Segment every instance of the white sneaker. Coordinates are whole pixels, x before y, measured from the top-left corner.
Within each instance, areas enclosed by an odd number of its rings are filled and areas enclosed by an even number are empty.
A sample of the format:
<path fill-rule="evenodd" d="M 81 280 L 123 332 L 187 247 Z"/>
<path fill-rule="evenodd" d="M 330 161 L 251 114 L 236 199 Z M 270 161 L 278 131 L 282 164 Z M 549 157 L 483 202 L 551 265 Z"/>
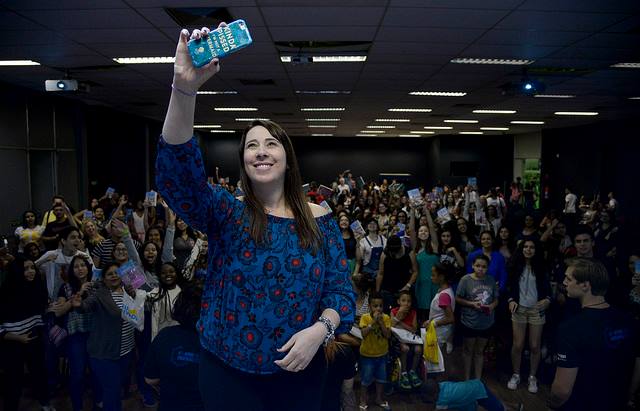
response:
<path fill-rule="evenodd" d="M 528 383 L 528 390 L 529 392 L 534 394 L 538 392 L 538 386 L 536 377 L 532 376 L 529 376 Z"/>
<path fill-rule="evenodd" d="M 446 352 L 447 354 L 451 354 L 452 353 L 454 348 L 452 343 L 451 342 L 447 342 L 446 345 Z"/>
<path fill-rule="evenodd" d="M 516 390 L 520 382 L 520 378 L 519 374 L 513 374 L 509 381 L 507 385 L 508 389 L 512 390 Z"/>

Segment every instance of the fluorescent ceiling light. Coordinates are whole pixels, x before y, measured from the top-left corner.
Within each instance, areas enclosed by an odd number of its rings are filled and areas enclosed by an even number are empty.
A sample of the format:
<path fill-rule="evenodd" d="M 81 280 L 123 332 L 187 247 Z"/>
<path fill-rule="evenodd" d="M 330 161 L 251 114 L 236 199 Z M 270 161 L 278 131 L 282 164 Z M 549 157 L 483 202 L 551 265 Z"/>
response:
<path fill-rule="evenodd" d="M 410 119 L 391 119 L 379 118 L 374 120 L 377 122 L 410 122 Z"/>
<path fill-rule="evenodd" d="M 502 65 L 528 65 L 534 62 L 536 60 L 522 59 L 496 59 L 474 58 L 457 58 L 450 60 L 451 63 L 466 64 L 479 64 Z"/>
<path fill-rule="evenodd" d="M 411 134 L 419 134 L 423 135 L 434 134 L 436 133 L 433 131 L 410 131 Z"/>
<path fill-rule="evenodd" d="M 562 111 L 557 111 L 559 112 L 554 112 L 555 115 L 559 115 L 576 116 L 595 116 L 599 114 L 598 112 L 572 112 L 566 111 L 568 112 Z"/>
<path fill-rule="evenodd" d="M 363 55 L 359 56 L 353 56 L 343 55 L 341 56 L 313 56 L 313 63 L 334 62 L 365 62 L 368 57 Z"/>
<path fill-rule="evenodd" d="M 237 118 L 234 120 L 239 122 L 252 121 L 259 120 L 264 121 L 270 121 L 270 119 L 268 118 Z"/>
<path fill-rule="evenodd" d="M 464 92 L 444 91 L 413 91 L 409 93 L 410 95 L 419 96 L 430 96 L 451 97 L 461 97 L 466 95 L 468 93 Z"/>
<path fill-rule="evenodd" d="M 482 110 L 473 110 L 473 113 L 482 114 L 514 114 L 518 111 L 514 110 L 486 110 L 480 109 Z"/>
<path fill-rule="evenodd" d="M 368 56 L 358 55 L 340 55 L 330 56 L 324 55 L 326 56 L 313 56 L 303 57 L 303 59 L 310 57 L 313 63 L 334 63 L 357 62 L 365 62 Z M 281 62 L 286 63 L 290 63 L 294 62 L 292 56 L 280 56 Z"/>
<path fill-rule="evenodd" d="M 217 128 L 221 128 L 221 125 L 207 124 L 209 125 L 194 125 L 193 127 L 197 129 Z"/>
<path fill-rule="evenodd" d="M 640 63 L 636 62 L 622 62 L 610 66 L 610 67 L 617 68 L 640 68 Z"/>
<path fill-rule="evenodd" d="M 387 110 L 390 112 L 432 112 L 432 109 L 428 108 L 391 108 Z"/>
<path fill-rule="evenodd" d="M 171 64 L 175 62 L 175 57 L 121 57 L 119 58 L 113 58 L 113 60 L 121 64 L 167 64 L 171 63 Z"/>
<path fill-rule="evenodd" d="M 359 133 L 377 134 L 381 134 L 386 132 L 382 130 L 381 130 L 361 130 Z"/>
<path fill-rule="evenodd" d="M 421 137 L 420 135 L 416 134 L 402 134 L 398 135 L 398 137 Z"/>
<path fill-rule="evenodd" d="M 463 123 L 473 124 L 478 123 L 478 120 L 457 120 L 454 119 L 450 120 L 444 120 L 445 123 Z"/>
<path fill-rule="evenodd" d="M 333 134 L 327 133 L 312 133 L 311 136 L 318 137 L 328 137 L 333 136 Z"/>
<path fill-rule="evenodd" d="M 258 109 L 257 108 L 249 107 L 215 107 L 214 110 L 217 111 L 230 111 L 228 112 L 238 111 L 242 112 L 247 111 L 258 111 Z"/>
<path fill-rule="evenodd" d="M 366 134 L 362 134 L 358 133 L 360 134 L 355 134 L 355 136 L 362 137 L 373 137 L 377 135 Z"/>
<path fill-rule="evenodd" d="M 545 124 L 545 122 L 543 121 L 512 121 L 509 123 L 514 124 L 523 124 L 534 125 L 538 125 Z"/>
<path fill-rule="evenodd" d="M 634 100 L 640 100 L 640 97 L 630 97 L 627 99 Z"/>
<path fill-rule="evenodd" d="M 317 122 L 334 122 L 341 121 L 341 119 L 337 118 L 307 118 L 304 120 L 308 121 Z"/>
<path fill-rule="evenodd" d="M 35 66 L 40 65 L 40 63 L 30 60 L 0 60 L 0 66 Z"/>
<path fill-rule="evenodd" d="M 296 94 L 301 94 L 316 95 L 321 94 L 319 95 L 326 94 L 330 95 L 341 94 L 351 94 L 351 91 L 345 90 L 319 90 L 315 91 L 311 90 L 296 90 Z"/>
<path fill-rule="evenodd" d="M 233 130 L 210 130 L 211 133 L 234 133 L 237 131 Z"/>
<path fill-rule="evenodd" d="M 481 135 L 484 133 L 481 131 L 462 131 L 458 133 L 462 135 Z"/>
<path fill-rule="evenodd" d="M 200 95 L 234 95 L 239 93 L 236 91 L 228 90 L 230 91 L 197 91 L 197 94 Z"/>
<path fill-rule="evenodd" d="M 319 107 L 315 108 L 309 107 L 311 108 L 302 108 L 299 110 L 304 111 L 343 111 L 346 109 L 343 107 Z"/>
<path fill-rule="evenodd" d="M 576 97 L 575 95 L 571 95 L 553 94 L 535 94 L 534 97 L 539 98 L 574 98 Z"/>
<path fill-rule="evenodd" d="M 441 130 L 450 130 L 454 128 L 450 126 L 449 126 L 425 126 L 424 129 Z"/>
<path fill-rule="evenodd" d="M 393 125 L 371 125 L 373 126 L 368 126 L 365 128 L 372 129 L 393 129 L 397 127 Z"/>
<path fill-rule="evenodd" d="M 309 128 L 335 128 L 338 126 L 334 125 L 308 125 Z"/>
<path fill-rule="evenodd" d="M 480 130 L 493 131 L 506 131 L 510 129 L 507 127 L 480 127 Z"/>

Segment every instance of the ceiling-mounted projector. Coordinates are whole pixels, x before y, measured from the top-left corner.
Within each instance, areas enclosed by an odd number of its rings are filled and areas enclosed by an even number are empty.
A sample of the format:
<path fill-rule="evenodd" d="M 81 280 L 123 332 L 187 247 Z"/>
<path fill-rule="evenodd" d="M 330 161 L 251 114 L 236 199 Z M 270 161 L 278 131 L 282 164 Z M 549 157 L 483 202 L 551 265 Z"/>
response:
<path fill-rule="evenodd" d="M 78 81 L 70 79 L 63 79 L 61 80 L 45 80 L 45 91 L 78 91 Z"/>

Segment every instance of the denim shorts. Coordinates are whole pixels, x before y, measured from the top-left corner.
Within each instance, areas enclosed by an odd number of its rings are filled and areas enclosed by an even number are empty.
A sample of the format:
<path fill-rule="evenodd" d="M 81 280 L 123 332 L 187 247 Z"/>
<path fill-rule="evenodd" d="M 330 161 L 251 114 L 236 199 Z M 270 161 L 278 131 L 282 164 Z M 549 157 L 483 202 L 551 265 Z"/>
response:
<path fill-rule="evenodd" d="M 360 356 L 360 367 L 361 385 L 365 387 L 371 385 L 374 381 L 380 383 L 384 383 L 387 381 L 386 374 L 386 366 L 387 356 L 385 355 L 379 357 L 370 357 Z"/>

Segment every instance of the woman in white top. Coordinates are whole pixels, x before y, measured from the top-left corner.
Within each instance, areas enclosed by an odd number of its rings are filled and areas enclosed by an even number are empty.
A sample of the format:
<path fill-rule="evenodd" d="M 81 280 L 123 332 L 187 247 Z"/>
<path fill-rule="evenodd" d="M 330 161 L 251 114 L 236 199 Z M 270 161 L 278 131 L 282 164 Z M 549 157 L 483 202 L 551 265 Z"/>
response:
<path fill-rule="evenodd" d="M 540 349 L 542 332 L 545 321 L 545 312 L 551 301 L 550 286 L 541 252 L 537 252 L 536 242 L 529 239 L 523 241 L 515 253 L 513 263 L 510 267 L 508 285 L 509 301 L 509 309 L 512 315 L 513 337 L 513 346 L 511 352 L 513 374 L 507 385 L 509 389 L 515 390 L 520 382 L 520 369 L 522 352 L 528 324 L 529 332 L 530 366 L 530 375 L 528 381 L 528 391 L 535 394 L 538 390 L 536 374 L 540 359 Z"/>
<path fill-rule="evenodd" d="M 371 219 L 367 224 L 367 235 L 359 241 L 359 245 L 356 249 L 356 265 L 353 274 L 362 273 L 366 279 L 372 282 L 375 278 L 379 269 L 380 258 L 387 242 L 386 238 L 382 235 L 378 234 L 379 226 L 377 219 Z"/>

